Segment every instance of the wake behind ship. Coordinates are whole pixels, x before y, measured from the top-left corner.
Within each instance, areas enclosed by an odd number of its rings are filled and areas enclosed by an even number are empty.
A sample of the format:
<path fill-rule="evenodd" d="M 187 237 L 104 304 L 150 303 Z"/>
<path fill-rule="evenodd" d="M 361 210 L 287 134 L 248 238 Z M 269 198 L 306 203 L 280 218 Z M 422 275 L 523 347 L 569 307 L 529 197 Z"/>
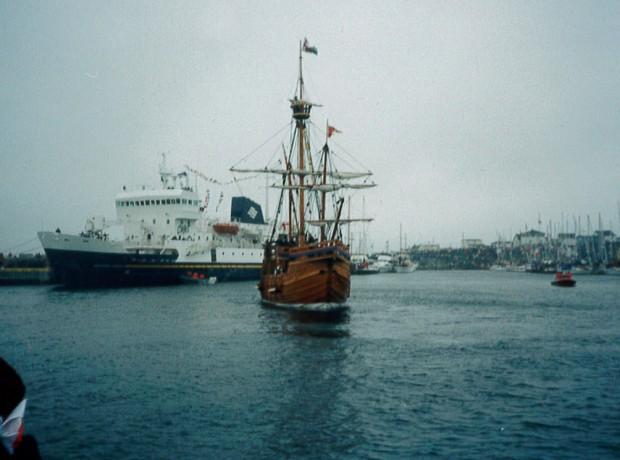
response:
<path fill-rule="evenodd" d="M 59 282 L 69 287 L 96 287 L 138 285 L 171 284 L 187 280 L 215 278 L 219 281 L 259 280 L 262 259 L 265 223 L 260 205 L 246 197 L 232 197 L 230 221 L 222 222 L 207 215 L 208 199 L 203 202 L 194 188 L 190 187 L 189 175 L 187 171 L 176 174 L 167 169 L 164 161 L 160 166 L 161 188 L 124 191 L 116 196 L 116 222 L 110 223 L 101 218 L 88 218 L 84 232 L 78 235 L 47 231 L 39 232 L 38 236 L 46 253 L 50 266 Z M 108 230 L 113 224 L 122 226 L 123 239 L 110 239 Z"/>

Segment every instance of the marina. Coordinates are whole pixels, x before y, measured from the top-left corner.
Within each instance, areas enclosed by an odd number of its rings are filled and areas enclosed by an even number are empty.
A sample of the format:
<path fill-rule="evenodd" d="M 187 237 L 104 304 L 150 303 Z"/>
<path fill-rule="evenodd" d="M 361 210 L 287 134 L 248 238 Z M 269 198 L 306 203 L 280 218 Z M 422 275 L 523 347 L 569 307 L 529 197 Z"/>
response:
<path fill-rule="evenodd" d="M 560 265 L 569 265 L 574 276 L 593 275 L 620 276 L 620 239 L 613 231 L 596 232 L 590 235 L 577 235 L 572 238 L 573 243 L 568 250 L 569 256 L 563 255 L 556 249 L 567 243 L 565 239 L 558 239 L 541 233 L 537 241 L 525 246 L 519 242 L 519 234 L 512 242 L 500 241 L 485 245 L 481 240 L 474 246 L 455 248 L 443 248 L 438 245 L 416 244 L 394 253 L 360 254 L 352 254 L 350 260 L 352 275 L 363 275 L 383 273 L 409 273 L 419 270 L 485 270 L 515 272 L 525 272 L 535 274 L 553 274 Z M 27 254 L 20 258 L 15 256 L 0 261 L 0 266 L 5 267 L 0 272 L 0 283 L 10 284 L 49 283 L 59 283 L 60 279 L 48 266 L 47 260 L 43 254 L 34 255 Z M 213 277 L 220 281 L 243 279 L 243 277 L 217 276 L 220 272 L 213 269 L 217 267 L 210 264 L 185 265 L 170 282 L 175 283 L 193 277 L 206 279 Z M 246 268 L 246 279 L 259 279 L 260 265 L 263 253 L 256 252 L 252 271 Z M 597 259 L 594 251 L 591 247 L 598 247 L 604 256 Z M 409 261 L 405 268 L 399 266 L 399 261 Z M 541 254 L 549 254 L 542 263 Z"/>

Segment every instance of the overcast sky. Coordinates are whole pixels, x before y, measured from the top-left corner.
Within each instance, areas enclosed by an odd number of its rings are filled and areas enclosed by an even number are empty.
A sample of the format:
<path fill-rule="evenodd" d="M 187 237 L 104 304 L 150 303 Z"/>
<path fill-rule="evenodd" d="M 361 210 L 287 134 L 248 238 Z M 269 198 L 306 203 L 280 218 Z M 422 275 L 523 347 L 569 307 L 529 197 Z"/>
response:
<path fill-rule="evenodd" d="M 537 228 L 539 213 L 545 230 L 548 221 L 567 217 L 581 216 L 583 231 L 588 213 L 598 229 L 598 213 L 602 213 L 604 226 L 619 232 L 620 168 L 620 1 L 550 1 L 226 2 L 222 1 L 168 2 L 37 2 L 0 0 L 0 251 L 30 249 L 39 228 L 79 233 L 87 216 L 114 216 L 114 197 L 123 185 L 157 184 L 158 152 L 169 152 L 169 164 L 182 167 L 185 163 L 221 181 L 230 180 L 229 167 L 261 144 L 291 119 L 287 99 L 292 96 L 296 76 L 298 43 L 305 35 L 320 53 L 305 59 L 306 83 L 311 99 L 324 105 L 313 110 L 314 124 L 323 127 L 326 119 L 343 132 L 334 140 L 374 173 L 379 187 L 366 192 L 366 214 L 377 219 L 368 229 L 376 249 L 397 248 L 400 222 L 410 243 L 434 242 L 457 247 L 462 237 L 492 241 L 526 228 Z M 249 186 L 243 191 L 262 203 L 265 191 Z M 237 187 L 224 190 L 228 196 L 240 193 Z"/>

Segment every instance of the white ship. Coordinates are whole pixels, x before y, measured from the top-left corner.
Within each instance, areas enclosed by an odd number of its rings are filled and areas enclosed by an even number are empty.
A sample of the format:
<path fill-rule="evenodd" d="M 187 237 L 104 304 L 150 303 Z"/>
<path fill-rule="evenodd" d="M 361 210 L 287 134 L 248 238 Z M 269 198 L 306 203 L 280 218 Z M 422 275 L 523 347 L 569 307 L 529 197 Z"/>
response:
<path fill-rule="evenodd" d="M 214 279 L 225 281 L 259 279 L 263 253 L 264 232 L 267 228 L 260 205 L 245 197 L 232 197 L 230 220 L 224 221 L 208 216 L 206 206 L 196 190 L 190 186 L 190 171 L 174 173 L 167 169 L 164 161 L 160 166 L 161 187 L 157 189 L 124 190 L 116 196 L 116 222 L 107 222 L 102 218 L 87 219 L 85 231 L 78 235 L 47 231 L 39 232 L 38 236 L 46 253 L 50 266 L 59 282 L 68 286 L 108 286 L 176 283 L 184 279 L 193 280 Z M 111 224 L 122 227 L 123 237 L 114 241 L 109 235 Z"/>
<path fill-rule="evenodd" d="M 415 271 L 418 267 L 418 263 L 410 260 L 409 255 L 403 255 L 395 256 L 393 262 L 393 271 L 396 273 L 410 273 Z"/>
<path fill-rule="evenodd" d="M 394 271 L 393 259 L 391 255 L 383 254 L 378 254 L 371 260 L 369 266 L 380 273 L 390 273 Z"/>

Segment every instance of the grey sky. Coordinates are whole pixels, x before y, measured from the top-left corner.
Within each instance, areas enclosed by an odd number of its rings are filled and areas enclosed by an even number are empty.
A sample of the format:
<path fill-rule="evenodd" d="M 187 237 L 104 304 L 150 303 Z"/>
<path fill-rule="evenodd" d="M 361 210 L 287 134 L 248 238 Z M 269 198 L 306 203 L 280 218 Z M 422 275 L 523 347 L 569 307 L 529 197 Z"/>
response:
<path fill-rule="evenodd" d="M 318 2 L 12 2 L 0 1 L 0 251 L 35 237 L 40 228 L 79 232 L 88 215 L 114 216 L 113 198 L 122 186 L 157 182 L 158 152 L 170 152 L 169 163 L 180 167 L 186 163 L 222 181 L 230 178 L 227 168 L 255 148 L 291 119 L 287 101 L 295 86 L 297 42 L 306 35 L 320 53 L 305 60 L 308 92 L 325 107 L 314 111 L 314 122 L 321 127 L 327 119 L 344 132 L 335 140 L 374 172 L 379 188 L 366 192 L 366 213 L 377 218 L 368 231 L 378 250 L 389 240 L 396 249 L 401 221 L 409 243 L 434 241 L 446 245 L 458 245 L 462 234 L 489 242 L 528 226 L 536 228 L 539 212 L 544 223 L 567 216 L 590 216 L 597 226 L 600 211 L 606 227 L 619 231 L 620 167 L 620 2 L 490 2 Z M 265 192 L 251 187 L 245 191 L 261 202 Z"/>

